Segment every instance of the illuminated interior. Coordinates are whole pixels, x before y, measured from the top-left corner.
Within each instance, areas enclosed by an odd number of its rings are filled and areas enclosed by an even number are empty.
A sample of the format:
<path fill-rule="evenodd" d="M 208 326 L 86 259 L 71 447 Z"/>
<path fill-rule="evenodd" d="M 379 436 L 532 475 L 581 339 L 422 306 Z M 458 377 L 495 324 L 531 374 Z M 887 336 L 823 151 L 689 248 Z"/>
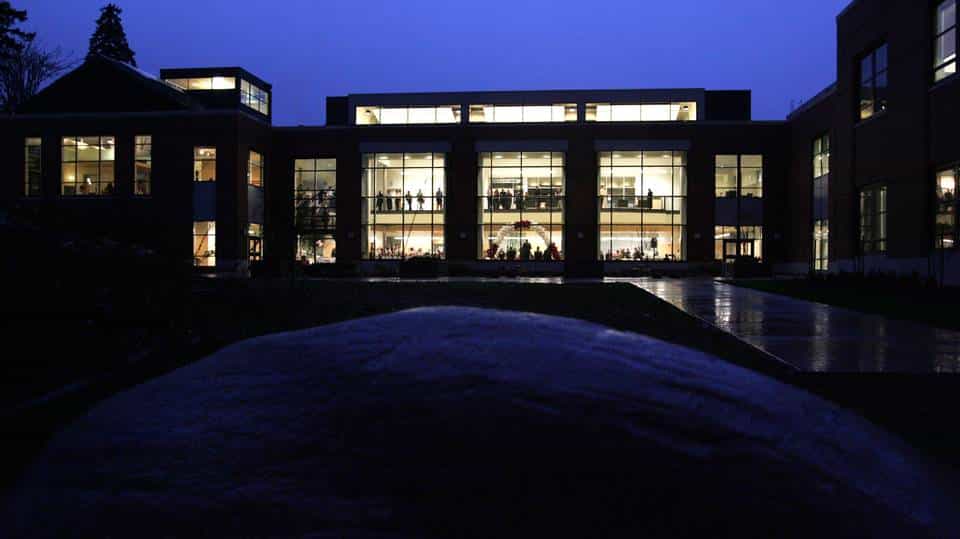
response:
<path fill-rule="evenodd" d="M 263 188 L 264 170 L 263 165 L 264 163 L 262 154 L 252 150 L 249 152 L 248 167 L 248 184 L 254 187 Z"/>
<path fill-rule="evenodd" d="M 297 233 L 297 260 L 305 264 L 331 263 L 336 261 L 336 159 L 296 159 L 294 167 L 294 198 L 295 226 Z"/>
<path fill-rule="evenodd" d="M 109 196 L 115 194 L 115 173 L 114 169 L 115 153 L 115 138 L 111 136 L 94 137 L 63 137 L 62 142 L 62 163 L 61 192 L 63 196 Z"/>
<path fill-rule="evenodd" d="M 814 271 L 822 272 L 829 270 L 829 195 L 830 161 L 830 138 L 827 134 L 814 140 L 813 155 L 814 186 L 813 207 L 813 251 Z"/>
<path fill-rule="evenodd" d="M 250 262 L 255 262 L 263 260 L 263 224 L 249 223 L 247 232 L 248 252 L 248 257 Z"/>
<path fill-rule="evenodd" d="M 763 255 L 763 228 L 759 226 L 740 226 L 738 234 L 738 226 L 715 226 L 715 259 L 719 261 L 731 261 L 739 256 L 746 257 L 752 257 L 762 261 Z"/>
<path fill-rule="evenodd" d="M 936 182 L 937 208 L 935 238 L 935 245 L 939 248 L 951 248 L 956 245 L 957 233 L 957 169 L 949 169 L 937 173 Z"/>
<path fill-rule="evenodd" d="M 540 123 L 563 122 L 577 122 L 577 104 L 566 104 L 538 105 L 469 105 L 469 122 L 474 123 Z"/>
<path fill-rule="evenodd" d="M 236 89 L 236 77 L 229 77 L 215 76 L 213 77 L 183 78 L 165 79 L 166 82 L 183 90 L 192 91 L 217 90 L 232 90 Z"/>
<path fill-rule="evenodd" d="M 599 254 L 601 260 L 615 261 L 622 260 L 681 261 L 686 259 L 685 245 L 687 181 L 686 176 L 686 151 L 614 151 L 599 153 L 598 198 L 600 231 Z"/>
<path fill-rule="evenodd" d="M 355 121 L 356 125 L 402 125 L 425 124 L 456 124 L 461 122 L 461 105 L 444 105 L 442 106 L 414 107 L 378 106 L 359 106 L 355 108 L 356 116 Z"/>
<path fill-rule="evenodd" d="M 564 255 L 563 247 L 563 211 L 565 191 L 564 156 L 562 152 L 484 152 L 479 155 L 480 165 L 478 186 L 479 226 L 479 258 L 489 260 L 562 260 Z"/>
<path fill-rule="evenodd" d="M 269 115 L 270 111 L 270 96 L 269 92 L 242 78 L 241 83 L 241 103 L 246 106 L 264 115 Z"/>
<path fill-rule="evenodd" d="M 587 122 L 684 122 L 697 120 L 697 102 L 675 102 L 673 103 L 621 104 L 601 103 L 586 103 L 585 118 Z"/>
<path fill-rule="evenodd" d="M 194 164 L 193 168 L 194 174 L 194 181 L 201 182 L 212 182 L 216 181 L 216 148 L 212 147 L 194 147 Z"/>
<path fill-rule="evenodd" d="M 763 157 L 759 155 L 717 155 L 715 159 L 715 186 L 717 198 L 759 198 L 763 198 Z"/>
<path fill-rule="evenodd" d="M 134 194 L 137 196 L 150 196 L 152 187 L 152 136 L 135 136 L 135 163 Z"/>
<path fill-rule="evenodd" d="M 444 213 L 446 197 L 445 172 L 445 155 L 440 153 L 379 153 L 362 155 L 363 171 L 361 209 L 362 227 L 362 256 L 371 259 L 402 259 L 414 257 L 444 258 Z"/>
<path fill-rule="evenodd" d="M 216 267 L 216 225 L 215 221 L 199 221 L 193 223 L 193 251 L 194 265 L 197 267 Z"/>
<path fill-rule="evenodd" d="M 956 73 L 957 55 L 956 0 L 945 0 L 938 5 L 935 15 L 935 41 L 934 45 L 935 59 L 934 63 L 935 75 L 935 81 L 940 81 Z"/>

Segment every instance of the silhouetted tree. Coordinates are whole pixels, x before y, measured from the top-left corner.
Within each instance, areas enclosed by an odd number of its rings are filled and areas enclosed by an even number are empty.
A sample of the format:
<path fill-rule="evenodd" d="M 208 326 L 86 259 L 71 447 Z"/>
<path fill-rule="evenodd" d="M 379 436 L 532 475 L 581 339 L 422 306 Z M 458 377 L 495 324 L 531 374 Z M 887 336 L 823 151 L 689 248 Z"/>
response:
<path fill-rule="evenodd" d="M 135 54 L 129 46 L 120 16 L 123 10 L 115 4 L 110 3 L 100 9 L 101 13 L 96 22 L 96 29 L 90 39 L 88 56 L 98 54 L 136 67 Z"/>
<path fill-rule="evenodd" d="M 34 39 L 35 34 L 26 32 L 16 27 L 17 25 L 26 21 L 27 17 L 27 11 L 14 9 L 9 1 L 0 1 L 0 59 L 5 59 L 23 48 L 28 43 Z"/>

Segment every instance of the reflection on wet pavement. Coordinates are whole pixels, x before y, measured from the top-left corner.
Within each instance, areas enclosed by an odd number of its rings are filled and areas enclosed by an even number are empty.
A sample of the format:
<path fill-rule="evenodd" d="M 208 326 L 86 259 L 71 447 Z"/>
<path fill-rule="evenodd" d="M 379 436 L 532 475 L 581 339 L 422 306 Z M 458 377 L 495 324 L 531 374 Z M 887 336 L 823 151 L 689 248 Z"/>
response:
<path fill-rule="evenodd" d="M 699 317 L 784 360 L 802 370 L 824 372 L 960 372 L 960 332 L 934 328 L 918 323 L 896 320 L 729 285 L 707 279 L 641 279 L 607 279 L 611 281 L 631 282 L 685 311 Z"/>

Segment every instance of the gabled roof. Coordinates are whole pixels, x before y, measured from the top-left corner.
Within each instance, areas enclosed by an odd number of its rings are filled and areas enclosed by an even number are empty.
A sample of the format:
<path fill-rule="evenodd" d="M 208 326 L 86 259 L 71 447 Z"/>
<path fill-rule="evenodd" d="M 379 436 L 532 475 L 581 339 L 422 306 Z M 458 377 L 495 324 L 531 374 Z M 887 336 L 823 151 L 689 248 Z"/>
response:
<path fill-rule="evenodd" d="M 147 112 L 192 109 L 193 105 L 186 93 L 130 65 L 98 55 L 89 57 L 78 67 L 49 85 L 20 108 L 19 114 L 117 112 Z"/>

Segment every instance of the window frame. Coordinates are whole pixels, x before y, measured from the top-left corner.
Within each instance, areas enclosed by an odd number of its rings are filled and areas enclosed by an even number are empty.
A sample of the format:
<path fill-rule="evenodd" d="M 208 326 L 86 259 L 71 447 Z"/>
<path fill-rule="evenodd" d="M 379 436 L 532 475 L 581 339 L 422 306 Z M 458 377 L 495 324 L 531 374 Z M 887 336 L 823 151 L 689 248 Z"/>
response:
<path fill-rule="evenodd" d="M 884 114 L 889 109 L 887 96 L 889 85 L 889 73 L 890 49 L 887 41 L 883 41 L 858 57 L 857 68 L 856 84 L 857 90 L 856 94 L 857 100 L 857 123 L 861 123 Z M 864 88 L 869 88 L 871 99 L 871 112 L 865 116 L 864 101 Z M 869 58 L 871 63 L 869 79 L 864 80 L 864 63 Z M 878 68 L 878 60 L 882 57 L 884 61 L 883 69 Z M 883 89 L 883 100 L 879 99 L 878 87 Z M 877 83 L 882 77 L 885 82 L 881 85 Z M 882 56 L 879 54 L 881 50 L 885 53 Z"/>
<path fill-rule="evenodd" d="M 829 190 L 831 145 L 832 141 L 831 132 L 826 132 L 814 138 L 812 142 L 812 191 L 811 232 L 812 245 L 811 256 L 813 272 L 824 272 L 829 270 Z M 825 206 L 817 212 L 817 203 L 821 203 Z"/>
<path fill-rule="evenodd" d="M 264 154 L 253 149 L 248 149 L 247 176 L 247 185 L 259 189 L 264 189 L 265 183 L 265 169 L 266 171 Z M 254 183 L 254 169 L 259 169 L 259 184 Z M 258 157 L 260 161 L 254 161 L 254 156 Z"/>
<path fill-rule="evenodd" d="M 24 137 L 24 185 L 23 198 L 41 198 L 43 195 L 43 142 L 42 137 Z M 36 180 L 35 191 L 30 188 L 34 186 L 31 175 L 31 148 L 38 148 L 38 154 L 36 157 L 36 170 L 34 175 Z M 37 143 L 32 144 L 33 140 Z"/>
<path fill-rule="evenodd" d="M 217 179 L 217 156 L 218 152 L 216 146 L 201 145 L 201 146 L 193 146 L 193 164 L 194 178 L 191 180 L 195 183 L 216 183 Z M 209 179 L 200 178 L 200 170 L 202 170 L 202 163 L 213 161 L 213 178 Z M 213 150 L 213 157 L 205 157 L 201 155 L 201 150 Z M 200 169 L 197 168 L 197 163 L 201 163 Z"/>
<path fill-rule="evenodd" d="M 933 14 L 933 37 L 932 44 L 934 60 L 934 65 L 932 75 L 934 85 L 954 77 L 957 73 L 958 53 L 960 50 L 960 30 L 957 25 L 957 4 L 956 0 L 944 0 L 934 5 Z M 952 59 L 939 62 L 937 56 L 938 50 L 937 48 L 941 38 L 952 31 L 954 35 L 954 54 Z M 939 21 L 941 6 L 953 1 L 954 7 L 954 20 L 953 25 L 941 31 L 939 29 Z M 938 79 L 938 74 L 952 64 L 954 68 L 953 73 L 948 73 Z"/>
<path fill-rule="evenodd" d="M 336 262 L 336 224 L 337 158 L 328 156 L 300 156 L 293 159 L 293 206 L 294 223 L 297 239 L 297 260 L 308 258 L 310 264 Z M 315 250 L 318 239 L 324 241 L 333 240 L 333 256 L 321 262 Z M 333 175 L 332 188 L 320 189 L 318 181 L 320 173 Z M 313 178 L 309 188 L 304 188 L 302 179 L 297 177 L 304 174 Z M 308 251 L 302 248 L 303 242 L 312 241 L 307 238 L 312 238 L 314 249 Z M 297 165 L 306 161 L 310 162 L 309 168 L 298 168 Z M 319 224 L 315 221 L 319 216 Z M 332 161 L 332 168 L 328 165 Z"/>
<path fill-rule="evenodd" d="M 960 209 L 960 201 L 957 196 L 957 188 L 960 183 L 960 162 L 949 165 L 935 168 L 934 175 L 934 248 L 938 250 L 954 249 L 958 248 L 958 232 L 960 232 L 960 217 L 958 213 Z M 952 200 L 944 201 L 939 194 L 940 190 L 939 179 L 943 173 L 952 173 L 954 180 Z M 947 214 L 951 215 L 949 224 L 950 234 L 943 234 L 939 233 L 940 217 Z M 945 246 L 943 242 L 947 237 L 951 238 L 951 246 Z M 944 207 L 949 208 L 947 212 L 942 211 Z"/>
<path fill-rule="evenodd" d="M 134 135 L 134 175 L 133 196 L 139 198 L 146 198 L 152 196 L 152 135 Z M 146 188 L 144 192 L 140 192 L 140 182 L 139 172 L 143 166 L 147 173 L 145 184 Z M 146 157 L 143 157 L 140 152 L 143 147 L 147 148 Z"/>
<path fill-rule="evenodd" d="M 117 137 L 112 135 L 92 135 L 88 136 L 60 136 L 60 155 L 61 159 L 60 174 L 60 197 L 65 198 L 100 198 L 117 196 L 117 172 L 116 168 L 117 156 Z M 79 194 L 80 177 L 80 163 L 96 163 L 97 173 L 96 181 L 93 185 L 97 186 L 94 193 Z M 98 160 L 80 159 L 80 145 L 82 140 L 97 138 Z M 73 186 L 74 192 L 70 194 L 66 193 L 66 186 L 64 182 L 64 172 L 72 163 L 75 180 Z M 104 159 L 105 148 L 107 139 L 112 140 L 112 159 Z M 109 163 L 112 170 L 112 177 L 109 182 L 103 180 L 105 163 Z M 64 158 L 68 147 L 73 147 L 73 159 L 69 160 Z M 65 144 L 68 139 L 75 141 L 73 145 Z M 110 192 L 101 192 L 107 189 L 101 185 L 110 187 Z M 83 144 L 87 144 L 84 140 Z"/>
<path fill-rule="evenodd" d="M 887 232 L 889 228 L 887 218 L 889 214 L 888 203 L 888 186 L 882 182 L 878 182 L 860 187 L 858 195 L 859 209 L 859 251 L 861 256 L 874 255 L 885 255 L 887 251 Z M 866 195 L 870 192 L 876 192 L 872 195 L 878 207 L 865 205 Z M 872 233 L 878 226 L 880 230 L 876 235 Z M 866 238 L 868 229 L 871 233 L 871 239 Z M 865 209 L 871 210 L 867 213 Z"/>

